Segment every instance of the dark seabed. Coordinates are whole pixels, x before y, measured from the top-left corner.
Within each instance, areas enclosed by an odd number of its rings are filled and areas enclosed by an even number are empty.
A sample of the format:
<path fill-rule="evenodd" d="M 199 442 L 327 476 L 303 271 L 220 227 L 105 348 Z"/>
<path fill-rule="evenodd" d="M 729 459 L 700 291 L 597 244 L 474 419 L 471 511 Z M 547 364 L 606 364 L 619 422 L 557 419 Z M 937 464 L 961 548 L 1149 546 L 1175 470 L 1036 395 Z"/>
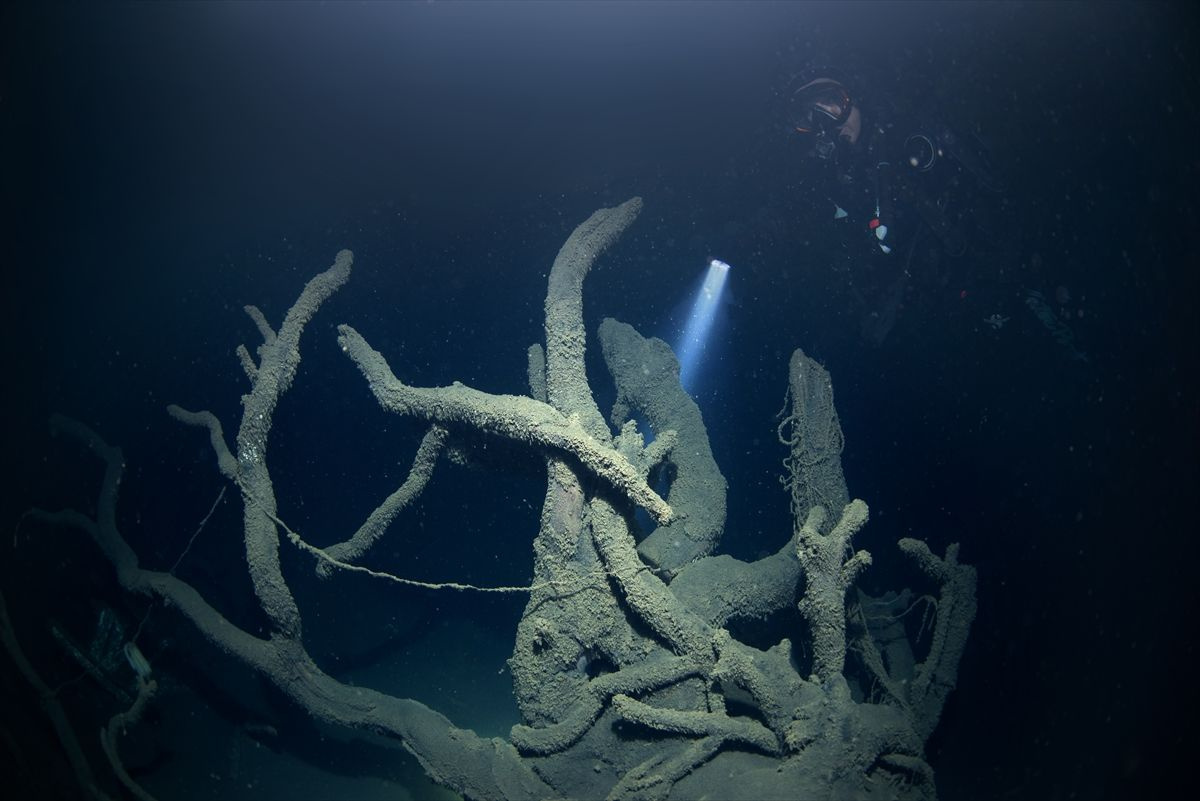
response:
<path fill-rule="evenodd" d="M 605 415 L 616 398 L 594 332 L 608 315 L 673 343 L 709 259 L 733 265 L 694 392 L 730 492 L 721 551 L 748 562 L 783 548 L 794 531 L 777 428 L 796 347 L 828 368 L 845 437 L 845 483 L 872 511 L 853 543 L 876 557 L 858 585 L 877 595 L 912 578 L 895 541 L 916 536 L 941 555 L 951 542 L 978 572 L 978 609 L 950 696 L 924 752 L 942 799 L 1146 798 L 1186 783 L 1197 748 L 1197 560 L 1195 497 L 1200 490 L 1198 171 L 1198 19 L 1192 3 L 65 3 L 7 3 L 0 12 L 0 132 L 4 154 L 3 393 L 9 445 L 0 518 L 6 649 L 0 653 L 2 775 L 24 797 L 84 797 L 51 715 L 61 709 L 101 794 L 125 797 L 95 734 L 131 702 L 135 679 L 120 647 L 133 638 L 152 667 L 159 692 L 117 743 L 130 776 L 156 798 L 450 798 L 394 740 L 318 720 L 155 597 L 123 591 L 110 562 L 81 530 L 25 513 L 31 507 L 96 514 L 104 466 L 73 437 L 51 434 L 50 414 L 69 414 L 124 452 L 116 524 L 146 569 L 173 572 L 246 632 L 265 637 L 273 627 L 255 600 L 242 539 L 243 496 L 219 471 L 206 433 L 170 419 L 167 404 L 212 411 L 233 443 L 248 382 L 234 348 L 262 341 L 242 306 L 254 304 L 276 328 L 308 280 L 352 249 L 353 275 L 307 325 L 296 380 L 275 411 L 269 459 L 280 519 L 320 548 L 347 538 L 406 477 L 426 424 L 382 409 L 337 341 L 337 325 L 353 325 L 407 385 L 529 395 L 526 348 L 542 341 L 547 278 L 560 246 L 592 212 L 641 196 L 641 216 L 595 264 L 582 290 L 590 384 Z M 426 590 L 346 571 L 315 578 L 312 556 L 283 540 L 279 558 L 304 620 L 303 644 L 317 665 L 339 681 L 426 703 L 460 727 L 503 739 L 521 719 L 507 662 L 528 595 Z M 414 581 L 528 586 L 546 483 L 542 452 L 493 441 L 490 465 L 439 461 L 426 488 L 361 563 Z M 826 176 L 788 117 L 796 86 L 822 74 L 836 78 L 895 135 L 952 130 L 963 159 L 944 152 L 918 200 L 897 204 L 893 253 L 881 254 L 858 212 L 835 221 Z M 964 233 L 962 252 L 933 230 L 918 208 L 923 199 Z M 759 648 L 802 631 L 793 607 Z M 40 699 L 30 672 L 54 692 Z"/>

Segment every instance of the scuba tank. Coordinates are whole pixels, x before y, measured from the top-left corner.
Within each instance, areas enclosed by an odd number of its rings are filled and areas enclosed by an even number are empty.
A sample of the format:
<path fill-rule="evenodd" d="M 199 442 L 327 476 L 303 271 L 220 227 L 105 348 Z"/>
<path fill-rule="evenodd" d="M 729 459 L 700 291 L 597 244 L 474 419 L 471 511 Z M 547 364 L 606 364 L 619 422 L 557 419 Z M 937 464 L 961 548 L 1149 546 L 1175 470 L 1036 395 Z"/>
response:
<path fill-rule="evenodd" d="M 928 172 L 943 160 L 953 161 L 957 167 L 972 176 L 979 186 L 991 192 L 1003 192 L 1003 184 L 992 168 L 987 149 L 977 136 L 964 137 L 944 123 L 934 122 L 909 135 L 903 146 L 903 159 L 910 168 L 922 173 Z"/>
<path fill-rule="evenodd" d="M 986 150 L 977 138 L 964 138 L 939 120 L 919 127 L 904 140 L 900 154 L 903 168 L 895 172 L 895 190 L 906 206 L 913 209 L 941 242 L 946 252 L 953 257 L 961 256 L 968 247 L 967 237 L 957 222 L 945 213 L 946 199 L 958 188 L 966 188 L 958 181 L 961 176 L 969 176 L 978 187 L 994 193 L 1001 192 L 1002 182 L 993 174 Z"/>

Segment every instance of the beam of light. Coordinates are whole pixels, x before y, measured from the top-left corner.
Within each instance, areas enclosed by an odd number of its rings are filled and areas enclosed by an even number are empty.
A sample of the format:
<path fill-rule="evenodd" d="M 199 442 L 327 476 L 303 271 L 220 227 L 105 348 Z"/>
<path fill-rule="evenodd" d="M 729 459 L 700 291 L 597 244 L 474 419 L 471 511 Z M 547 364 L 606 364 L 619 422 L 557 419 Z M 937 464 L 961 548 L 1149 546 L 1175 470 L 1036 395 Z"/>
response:
<path fill-rule="evenodd" d="M 676 350 L 680 366 L 680 381 L 685 390 L 692 391 L 698 371 L 706 350 L 708 337 L 711 330 L 715 315 L 730 267 L 727 263 L 714 259 L 709 262 L 707 273 L 696 297 L 685 325 L 682 338 Z"/>

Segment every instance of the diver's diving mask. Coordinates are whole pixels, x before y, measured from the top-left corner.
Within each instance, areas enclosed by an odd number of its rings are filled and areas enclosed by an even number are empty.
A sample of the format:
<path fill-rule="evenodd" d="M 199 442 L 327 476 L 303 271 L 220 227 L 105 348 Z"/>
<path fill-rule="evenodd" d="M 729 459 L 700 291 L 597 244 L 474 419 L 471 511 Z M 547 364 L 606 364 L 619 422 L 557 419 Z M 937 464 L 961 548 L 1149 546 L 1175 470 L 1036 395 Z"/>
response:
<path fill-rule="evenodd" d="M 793 92 L 790 101 L 789 114 L 791 127 L 797 133 L 811 139 L 812 147 L 809 155 L 824 161 L 834 158 L 839 140 L 843 139 L 852 144 L 857 141 L 861 123 L 861 117 L 846 90 L 840 83 L 828 78 L 819 78 L 805 84 Z"/>

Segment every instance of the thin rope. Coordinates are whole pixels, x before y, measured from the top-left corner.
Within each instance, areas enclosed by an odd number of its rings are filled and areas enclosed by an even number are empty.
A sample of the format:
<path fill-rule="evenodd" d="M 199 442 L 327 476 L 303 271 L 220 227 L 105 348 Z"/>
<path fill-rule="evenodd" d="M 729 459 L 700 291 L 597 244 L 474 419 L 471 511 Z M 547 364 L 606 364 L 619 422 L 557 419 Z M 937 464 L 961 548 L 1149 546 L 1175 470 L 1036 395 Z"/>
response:
<path fill-rule="evenodd" d="M 331 556 L 323 550 L 309 543 L 262 503 L 239 482 L 243 496 L 286 533 L 287 539 L 297 547 L 311 554 L 325 563 L 334 567 L 407 586 L 433 590 L 448 590 L 506 594 L 535 592 L 543 589 L 550 588 L 561 594 L 564 586 L 570 587 L 564 580 L 549 580 L 526 586 L 510 586 L 488 587 L 456 582 L 427 582 L 406 578 L 341 561 Z M 587 586 L 586 579 L 605 577 L 614 575 L 604 570 L 594 570 L 579 575 L 579 589 Z"/>

